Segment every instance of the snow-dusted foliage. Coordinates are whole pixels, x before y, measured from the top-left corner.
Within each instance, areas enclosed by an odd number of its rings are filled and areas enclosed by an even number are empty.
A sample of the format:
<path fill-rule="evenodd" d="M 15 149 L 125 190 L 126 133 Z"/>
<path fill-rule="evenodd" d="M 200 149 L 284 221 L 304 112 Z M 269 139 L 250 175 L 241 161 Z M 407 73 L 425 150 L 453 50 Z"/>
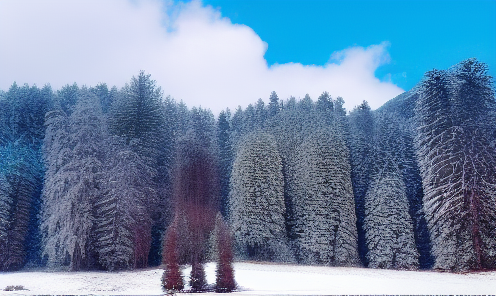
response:
<path fill-rule="evenodd" d="M 128 269 L 147 266 L 151 240 L 151 220 L 146 204 L 158 197 L 154 185 L 151 181 L 156 173 L 148 166 L 132 148 L 122 143 L 118 137 L 113 137 L 108 143 L 110 147 L 106 165 L 105 181 L 103 185 L 104 192 L 95 203 L 96 215 L 95 233 L 97 238 L 98 251 L 100 264 L 108 270 Z"/>
<path fill-rule="evenodd" d="M 409 213 L 409 205 L 406 192 L 406 187 L 402 170 L 405 166 L 405 150 L 407 144 L 402 136 L 401 125 L 399 120 L 387 113 L 377 113 L 374 129 L 371 172 L 371 182 L 365 196 L 365 209 L 364 228 L 368 252 L 367 259 L 369 267 L 378 268 L 413 269 L 419 267 L 419 256 L 416 245 L 412 219 Z"/>
<path fill-rule="evenodd" d="M 374 124 L 372 112 L 368 104 L 365 100 L 361 105 L 355 107 L 348 117 L 351 176 L 355 200 L 358 238 L 358 248 L 361 261 L 366 267 L 367 263 L 366 255 L 368 251 L 365 239 L 364 221 L 365 217 L 365 196 L 370 183 L 371 166 L 373 161 L 372 156 L 373 136 L 374 132 L 373 130 Z"/>
<path fill-rule="evenodd" d="M 26 85 L 19 87 L 14 83 L 7 93 L 0 100 L 0 201 L 1 205 L 0 224 L 0 270 L 15 270 L 23 267 L 27 260 L 38 260 L 37 248 L 37 215 L 39 199 L 39 193 L 42 181 L 41 144 L 44 134 L 44 115 L 49 105 L 52 93 L 50 88 L 46 87 L 40 90 L 36 86 L 30 87 Z M 27 254 L 30 250 L 33 254 Z"/>
<path fill-rule="evenodd" d="M 38 182 L 37 177 L 38 172 L 32 167 L 35 165 L 37 157 L 32 149 L 25 147 L 13 145 L 0 146 L 0 255 L 0 271 L 9 270 L 15 270 L 21 268 L 25 264 L 26 258 L 26 238 L 30 217 L 30 212 L 32 201 L 32 197 Z"/>
<path fill-rule="evenodd" d="M 233 156 L 230 135 L 231 131 L 230 118 L 231 117 L 229 109 L 221 111 L 218 118 L 217 123 L 217 138 L 219 150 L 219 168 L 220 190 L 220 205 L 221 213 L 225 216 L 227 216 L 228 207 L 229 189 L 229 183 L 232 167 Z"/>
<path fill-rule="evenodd" d="M 496 212 L 494 208 L 496 201 L 496 164 L 494 147 L 490 145 L 491 139 L 486 127 L 488 116 L 494 106 L 494 94 L 491 84 L 491 79 L 487 74 L 487 66 L 471 59 L 462 63 L 449 71 L 434 70 L 427 73 L 423 82 L 416 108 L 417 132 L 416 143 L 424 190 L 424 206 L 433 246 L 432 252 L 435 258 L 434 268 L 452 270 L 465 270 L 492 269 L 496 267 Z"/>
<path fill-rule="evenodd" d="M 408 203 L 405 192 L 405 185 L 399 173 L 390 173 L 388 168 L 384 167 L 384 172 L 379 172 L 374 176 L 373 181 L 365 197 L 365 213 L 364 226 L 368 251 L 367 255 L 368 263 L 368 267 L 375 268 L 400 269 L 416 269 L 418 266 L 418 254 L 414 238 L 412 221 L 408 213 Z"/>
<path fill-rule="evenodd" d="M 231 178 L 230 207 L 230 218 L 237 250 L 244 257 L 268 260 L 287 260 L 288 255 L 284 216 L 285 208 L 283 191 L 284 187 L 281 158 L 274 138 L 268 134 L 261 132 L 257 132 L 247 135 L 237 152 L 233 167 Z"/>
<path fill-rule="evenodd" d="M 294 229 L 299 261 L 309 264 L 316 263 L 340 266 L 358 265 L 357 238 L 354 200 L 350 176 L 349 153 L 342 136 L 328 130 L 320 130 L 305 139 L 301 145 L 296 149 L 294 156 L 294 171 L 291 175 L 290 189 L 294 194 L 293 198 L 294 216 L 295 222 Z"/>
<path fill-rule="evenodd" d="M 78 102 L 71 115 L 68 119 L 61 110 L 49 112 L 46 119 L 47 131 L 45 139 L 44 156 L 47 170 L 43 192 L 44 199 L 42 216 L 43 248 L 43 254 L 47 257 L 49 266 L 65 266 L 70 265 L 70 269 L 77 270 L 95 265 L 96 255 L 93 246 L 94 237 L 92 231 L 94 226 L 93 205 L 96 199 L 100 197 L 101 193 L 104 152 L 103 144 L 104 134 L 104 122 L 98 102 L 98 98 L 83 87 L 79 93 Z"/>

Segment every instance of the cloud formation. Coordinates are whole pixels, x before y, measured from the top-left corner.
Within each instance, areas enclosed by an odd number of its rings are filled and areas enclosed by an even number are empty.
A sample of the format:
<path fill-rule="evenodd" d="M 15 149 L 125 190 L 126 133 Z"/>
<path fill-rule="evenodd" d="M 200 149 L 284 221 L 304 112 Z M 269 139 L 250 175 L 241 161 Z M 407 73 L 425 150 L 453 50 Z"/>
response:
<path fill-rule="evenodd" d="M 267 102 L 271 91 L 276 91 L 282 100 L 292 96 L 299 98 L 308 93 L 315 100 L 323 91 L 327 91 L 334 97 L 343 96 L 349 109 L 367 99 L 373 109 L 404 91 L 388 81 L 381 81 L 374 76 L 375 69 L 389 61 L 386 43 L 366 47 L 352 47 L 330 54 L 330 61 L 324 66 L 304 65 L 297 63 L 279 64 L 269 66 L 264 58 L 268 45 L 250 28 L 244 25 L 234 24 L 228 19 L 222 17 L 220 12 L 197 1 L 178 4 L 156 0 L 75 0 L 69 1 L 47 0 L 42 1 L 16 0 L 1 0 L 0 8 L 0 89 L 7 90 L 12 82 L 42 85 L 50 83 L 55 90 L 66 84 L 95 85 L 100 82 L 121 87 L 142 69 L 151 74 L 166 94 L 183 101 L 189 106 L 200 106 L 209 108 L 216 113 L 227 107 L 234 109 L 239 105 L 244 107 L 260 98 Z"/>

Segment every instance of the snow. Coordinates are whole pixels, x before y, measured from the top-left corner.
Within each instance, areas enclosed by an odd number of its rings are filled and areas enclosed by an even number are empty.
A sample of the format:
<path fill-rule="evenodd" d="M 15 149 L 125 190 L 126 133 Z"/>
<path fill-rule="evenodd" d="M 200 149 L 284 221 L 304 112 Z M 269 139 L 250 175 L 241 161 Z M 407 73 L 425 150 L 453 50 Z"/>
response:
<path fill-rule="evenodd" d="M 240 262 L 234 264 L 237 282 L 240 289 L 232 295 L 267 295 L 280 294 L 293 295 L 342 294 L 492 294 L 496 289 L 496 272 L 464 273 L 448 273 L 428 271 L 404 271 L 341 267 L 307 266 L 284 264 Z M 116 295 L 164 295 L 161 286 L 162 269 L 156 269 L 120 272 L 68 272 L 28 271 L 0 273 L 0 295 L 73 294 Z M 208 263 L 206 267 L 207 281 L 212 285 L 215 281 L 215 263 Z M 11 285 L 23 285 L 27 290 L 8 292 L 2 290 Z M 184 275 L 188 275 L 191 267 L 183 269 Z"/>

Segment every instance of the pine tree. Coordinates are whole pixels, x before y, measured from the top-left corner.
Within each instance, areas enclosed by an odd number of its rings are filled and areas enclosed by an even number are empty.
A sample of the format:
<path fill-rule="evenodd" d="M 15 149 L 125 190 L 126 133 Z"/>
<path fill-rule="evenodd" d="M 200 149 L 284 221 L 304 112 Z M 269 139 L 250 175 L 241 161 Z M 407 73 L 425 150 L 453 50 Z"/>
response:
<path fill-rule="evenodd" d="M 280 110 L 279 99 L 275 91 L 273 91 L 270 96 L 269 99 L 268 113 L 269 117 L 273 117 L 278 114 Z"/>
<path fill-rule="evenodd" d="M 71 115 L 76 105 L 78 100 L 78 96 L 79 88 L 75 82 L 73 85 L 66 85 L 59 90 L 56 95 L 56 101 L 58 105 L 67 115 Z"/>
<path fill-rule="evenodd" d="M 157 193 L 151 180 L 156 173 L 148 167 L 132 148 L 120 142 L 120 138 L 114 137 L 107 142 L 109 147 L 106 164 L 105 185 L 103 185 L 104 194 L 95 202 L 97 221 L 95 229 L 100 264 L 107 270 L 129 269 L 147 266 L 148 256 L 151 243 L 151 219 L 146 208 L 146 202 L 157 198 Z"/>
<path fill-rule="evenodd" d="M 38 181 L 36 176 L 40 173 L 36 169 L 31 167 L 35 162 L 36 156 L 33 150 L 28 148 L 17 145 L 7 145 L 0 148 L 0 203 L 3 207 L 0 211 L 0 270 L 4 271 L 9 270 L 16 270 L 22 268 L 26 261 L 26 242 L 28 231 L 32 198 Z"/>
<path fill-rule="evenodd" d="M 94 225 L 93 206 L 95 201 L 101 194 L 101 181 L 104 155 L 103 150 L 104 124 L 99 107 L 98 98 L 83 87 L 78 95 L 78 103 L 69 118 L 65 118 L 63 111 L 55 111 L 47 113 L 47 130 L 44 154 L 46 165 L 48 169 L 45 179 L 45 185 L 43 190 L 44 200 L 42 216 L 43 246 L 43 254 L 48 256 L 48 264 L 53 267 L 69 265 L 72 270 L 77 270 L 90 267 L 96 263 L 93 230 Z"/>
<path fill-rule="evenodd" d="M 374 130 L 373 130 L 374 122 L 370 107 L 365 100 L 361 105 L 357 106 L 350 114 L 348 119 L 350 130 L 349 134 L 350 138 L 349 142 L 350 150 L 351 177 L 355 200 L 357 221 L 358 243 L 358 248 L 361 261 L 366 267 L 368 263 L 366 256 L 368 252 L 367 245 L 365 241 L 364 218 L 365 220 L 365 196 L 371 181 L 372 150 Z"/>
<path fill-rule="evenodd" d="M 221 111 L 218 118 L 217 123 L 217 138 L 219 150 L 219 167 L 220 189 L 220 207 L 221 213 L 225 216 L 227 216 L 228 209 L 229 183 L 231 172 L 233 157 L 231 142 L 230 135 L 231 137 L 230 114 L 229 108 L 227 111 Z"/>
<path fill-rule="evenodd" d="M 282 162 L 274 138 L 266 133 L 255 133 L 247 136 L 243 141 L 237 153 L 233 166 L 231 178 L 230 209 L 230 218 L 238 251 L 241 256 L 261 260 L 286 260 L 288 255 L 284 216 L 285 212 L 284 195 L 283 196 L 284 182 L 282 172 Z"/>
<path fill-rule="evenodd" d="M 433 246 L 432 251 L 436 261 L 433 268 L 453 270 L 476 270 L 496 267 L 495 242 L 489 237 L 494 237 L 496 216 L 494 211 L 496 180 L 494 152 L 483 124 L 489 116 L 494 100 L 494 93 L 490 85 L 491 79 L 487 74 L 487 67 L 474 60 L 466 60 L 449 72 L 434 70 L 427 73 L 425 77 L 415 111 L 418 128 L 416 137 L 417 153 L 424 189 L 424 207 Z"/>
<path fill-rule="evenodd" d="M 0 168 L 0 176 L 3 180 L 2 199 L 4 206 L 0 228 L 4 229 L 1 240 L 5 243 L 0 243 L 2 250 L 0 254 L 0 270 L 15 270 L 23 267 L 27 260 L 37 260 L 38 254 L 35 248 L 38 240 L 37 221 L 37 215 L 39 199 L 39 191 L 41 187 L 43 173 L 40 153 L 42 140 L 44 136 L 44 116 L 51 102 L 52 95 L 50 87 L 46 87 L 41 90 L 35 86 L 31 87 L 27 85 L 19 87 L 14 83 L 7 93 L 4 93 L 0 106 L 2 113 L 0 117 Z"/>
<path fill-rule="evenodd" d="M 400 269 L 417 269 L 419 264 L 418 261 L 418 253 L 415 244 L 412 221 L 408 213 L 408 203 L 405 191 L 405 185 L 399 173 L 391 173 L 389 168 L 385 167 L 383 172 L 379 172 L 374 176 L 372 184 L 365 197 L 365 214 L 364 227 L 366 234 L 366 240 L 368 248 L 367 258 L 368 260 L 368 267 L 375 268 Z M 395 164 L 388 164 L 392 166 Z"/>
<path fill-rule="evenodd" d="M 323 264 L 343 266 L 357 265 L 359 261 L 357 247 L 357 239 L 354 201 L 350 176 L 349 153 L 341 135 L 337 134 L 335 130 L 323 129 L 306 138 L 302 144 L 296 149 L 294 171 L 291 175 L 290 188 L 294 195 L 292 198 L 294 207 L 295 223 L 294 230 L 298 247 L 299 261 L 309 264 Z"/>
<path fill-rule="evenodd" d="M 368 267 L 377 268 L 416 269 L 419 265 L 419 256 L 415 242 L 413 222 L 410 214 L 404 175 L 405 165 L 405 151 L 408 144 L 402 135 L 401 120 L 393 113 L 382 113 L 378 112 L 375 117 L 373 144 L 371 155 L 373 162 L 370 170 L 371 180 L 365 199 L 365 212 L 364 227 L 368 251 L 367 255 Z"/>

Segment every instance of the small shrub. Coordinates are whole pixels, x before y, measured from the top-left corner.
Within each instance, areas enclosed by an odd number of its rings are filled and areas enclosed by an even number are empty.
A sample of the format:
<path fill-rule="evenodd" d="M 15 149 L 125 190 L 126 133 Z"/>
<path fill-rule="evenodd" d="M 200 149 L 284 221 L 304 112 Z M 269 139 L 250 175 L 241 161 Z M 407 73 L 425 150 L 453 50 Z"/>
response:
<path fill-rule="evenodd" d="M 20 285 L 15 285 L 17 286 L 10 285 L 12 286 L 8 286 L 3 290 L 6 291 L 15 291 L 28 290 L 23 287 L 25 286 Z"/>

